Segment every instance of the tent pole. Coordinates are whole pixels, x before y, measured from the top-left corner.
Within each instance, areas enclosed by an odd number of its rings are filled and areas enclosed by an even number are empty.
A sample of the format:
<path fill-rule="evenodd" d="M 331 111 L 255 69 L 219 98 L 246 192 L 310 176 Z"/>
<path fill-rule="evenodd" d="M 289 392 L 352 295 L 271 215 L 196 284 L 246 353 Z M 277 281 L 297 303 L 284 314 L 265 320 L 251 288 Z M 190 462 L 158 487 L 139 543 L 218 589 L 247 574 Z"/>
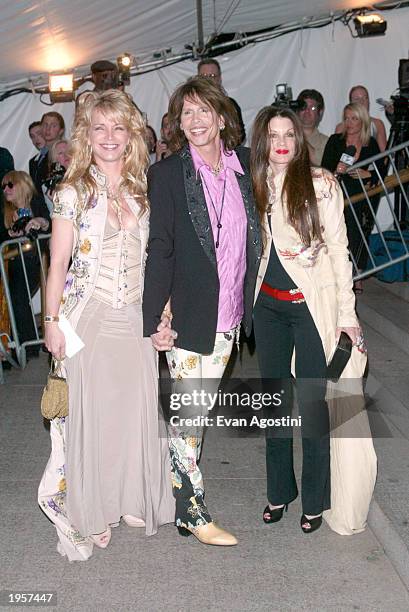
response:
<path fill-rule="evenodd" d="M 198 35 L 198 49 L 199 53 L 203 50 L 204 46 L 203 22 L 202 4 L 202 0 L 196 0 L 197 25 Z"/>

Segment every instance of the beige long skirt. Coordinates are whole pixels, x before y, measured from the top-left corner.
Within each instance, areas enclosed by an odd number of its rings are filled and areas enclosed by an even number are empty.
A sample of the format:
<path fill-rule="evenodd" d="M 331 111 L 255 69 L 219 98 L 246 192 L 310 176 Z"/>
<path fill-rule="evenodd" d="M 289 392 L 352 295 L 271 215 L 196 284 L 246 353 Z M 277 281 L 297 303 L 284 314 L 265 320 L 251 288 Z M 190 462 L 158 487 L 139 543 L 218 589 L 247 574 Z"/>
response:
<path fill-rule="evenodd" d="M 65 419 L 55 419 L 52 423 L 52 453 L 40 486 L 39 498 L 41 506 L 56 526 L 60 541 L 58 551 L 72 559 L 88 558 L 90 553 L 87 536 L 103 532 L 108 525 L 118 523 L 122 515 L 130 514 L 146 521 L 146 535 L 154 534 L 160 525 L 174 521 L 174 500 L 171 487 L 169 452 L 164 423 L 158 416 L 158 392 L 157 359 L 150 338 L 143 338 L 141 306 L 136 304 L 116 310 L 92 297 L 87 304 L 75 329 L 86 345 L 77 355 L 66 361 L 69 390 L 69 416 Z"/>

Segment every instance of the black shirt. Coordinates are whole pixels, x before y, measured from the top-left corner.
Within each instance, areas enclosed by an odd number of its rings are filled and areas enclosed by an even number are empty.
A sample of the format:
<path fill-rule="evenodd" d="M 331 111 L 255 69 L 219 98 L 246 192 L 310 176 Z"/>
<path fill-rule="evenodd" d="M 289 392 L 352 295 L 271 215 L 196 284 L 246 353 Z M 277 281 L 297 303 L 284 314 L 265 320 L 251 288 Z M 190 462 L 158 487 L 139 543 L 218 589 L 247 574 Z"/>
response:
<path fill-rule="evenodd" d="M 327 169 L 331 172 L 335 172 L 337 166 L 341 156 L 346 151 L 346 139 L 340 134 L 334 134 L 329 137 L 326 145 L 321 163 L 322 167 Z M 360 162 L 373 156 L 381 152 L 375 138 L 371 137 L 366 146 L 362 146 L 359 157 L 355 163 Z M 360 180 L 349 177 L 346 173 L 340 176 L 340 182 L 344 184 L 347 191 L 350 196 L 362 192 Z M 386 168 L 382 160 L 378 160 L 377 165 L 382 177 L 384 175 Z M 376 183 L 378 179 L 377 174 L 374 169 L 371 173 L 372 177 L 370 181 Z M 369 163 L 361 167 L 367 171 Z"/>
<path fill-rule="evenodd" d="M 289 290 L 297 287 L 282 265 L 276 251 L 274 241 L 272 241 L 269 259 L 265 275 L 264 280 L 271 288 L 282 290 Z M 269 223 L 271 223 L 269 215 Z"/>

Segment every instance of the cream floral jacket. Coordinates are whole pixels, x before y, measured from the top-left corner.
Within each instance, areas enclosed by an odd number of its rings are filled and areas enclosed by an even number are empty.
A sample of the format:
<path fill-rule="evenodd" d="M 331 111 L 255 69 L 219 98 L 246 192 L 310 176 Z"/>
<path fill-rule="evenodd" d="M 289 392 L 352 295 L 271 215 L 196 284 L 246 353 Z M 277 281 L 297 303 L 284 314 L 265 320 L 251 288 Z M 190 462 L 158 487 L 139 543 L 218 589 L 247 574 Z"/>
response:
<path fill-rule="evenodd" d="M 265 234 L 265 245 L 258 273 L 255 298 L 257 298 L 266 270 L 273 242 L 281 263 L 286 271 L 303 293 L 310 311 L 321 337 L 327 360 L 334 351 L 336 327 L 354 327 L 359 325 L 355 310 L 355 298 L 352 288 L 352 265 L 349 259 L 348 244 L 344 215 L 344 201 L 341 189 L 335 177 L 329 171 L 319 168 L 312 168 L 312 175 L 317 200 L 323 238 L 322 244 L 317 242 L 306 248 L 302 243 L 299 236 L 289 223 L 285 204 L 280 197 L 284 176 L 280 175 L 274 178 L 276 199 L 272 206 L 270 231 L 267 215 L 263 221 L 263 230 Z"/>
<path fill-rule="evenodd" d="M 90 197 L 85 206 L 80 206 L 77 192 L 74 188 L 69 186 L 56 193 L 54 197 L 52 218 L 61 218 L 73 221 L 74 238 L 71 264 L 67 274 L 60 309 L 60 314 L 64 314 L 75 327 L 84 308 L 95 287 L 96 280 L 100 269 L 102 250 L 102 243 L 107 213 L 107 203 L 106 176 L 95 166 L 91 166 L 90 171 L 98 186 L 98 192 Z M 132 196 L 124 196 L 131 210 L 138 219 L 141 244 L 141 276 L 140 283 L 142 300 L 144 267 L 146 258 L 146 248 L 149 230 L 148 213 L 140 215 L 140 207 Z"/>

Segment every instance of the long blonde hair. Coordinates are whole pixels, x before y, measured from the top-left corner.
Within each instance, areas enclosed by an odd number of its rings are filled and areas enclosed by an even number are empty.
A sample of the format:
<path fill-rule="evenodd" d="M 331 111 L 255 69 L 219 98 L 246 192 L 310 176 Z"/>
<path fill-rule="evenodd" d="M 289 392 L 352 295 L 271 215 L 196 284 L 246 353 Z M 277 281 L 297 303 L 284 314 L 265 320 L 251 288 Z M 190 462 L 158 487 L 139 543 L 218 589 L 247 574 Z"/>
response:
<path fill-rule="evenodd" d="M 13 216 L 17 208 L 26 208 L 31 210 L 31 201 L 36 193 L 35 187 L 30 175 L 23 171 L 18 171 L 14 170 L 9 172 L 2 178 L 2 184 L 5 184 L 10 181 L 15 187 L 15 199 L 11 203 L 4 196 L 4 225 L 8 230 L 13 224 Z"/>
<path fill-rule="evenodd" d="M 343 124 L 342 135 L 345 139 L 346 137 L 345 112 L 348 110 L 352 111 L 354 115 L 356 115 L 362 124 L 360 135 L 360 139 L 363 146 L 367 146 L 369 142 L 371 134 L 370 128 L 371 120 L 368 112 L 364 106 L 358 103 L 349 103 L 344 107 L 343 114 Z"/>
<path fill-rule="evenodd" d="M 137 109 L 129 95 L 118 90 L 111 89 L 99 92 L 93 91 L 82 94 L 78 103 L 71 134 L 71 145 L 70 149 L 71 161 L 64 178 L 58 189 L 71 186 L 76 189 L 81 207 L 85 207 L 91 198 L 98 190 L 96 182 L 89 172 L 91 166 L 94 161 L 89 139 L 93 112 L 98 109 L 107 117 L 112 117 L 115 122 L 123 124 L 129 132 L 129 143 L 125 151 L 122 172 L 122 187 L 137 200 L 141 207 L 141 213 L 145 212 L 148 207 L 146 173 L 149 162 L 149 157 L 145 140 L 145 125 L 141 114 Z"/>

